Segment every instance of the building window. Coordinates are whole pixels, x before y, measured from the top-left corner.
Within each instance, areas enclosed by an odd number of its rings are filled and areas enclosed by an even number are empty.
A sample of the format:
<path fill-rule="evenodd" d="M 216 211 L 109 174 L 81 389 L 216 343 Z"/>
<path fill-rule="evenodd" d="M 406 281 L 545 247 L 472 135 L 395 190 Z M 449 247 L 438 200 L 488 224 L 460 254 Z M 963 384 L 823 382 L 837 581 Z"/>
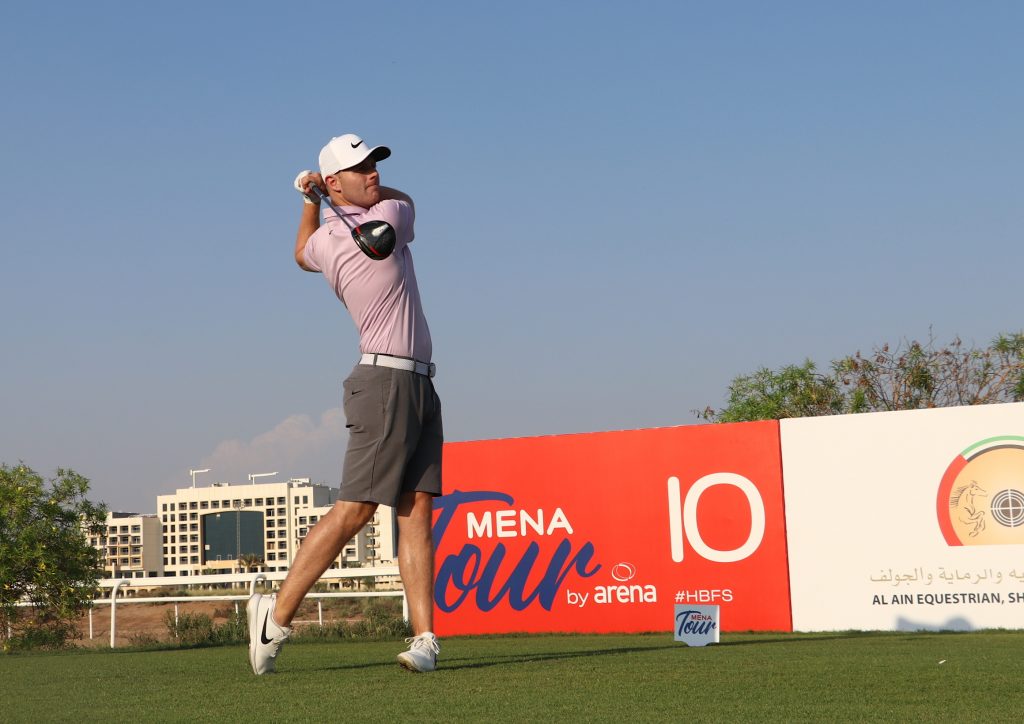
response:
<path fill-rule="evenodd" d="M 298 535 L 301 539 L 302 538 L 306 536 L 308 532 L 307 528 L 304 527 L 299 529 Z"/>
<path fill-rule="evenodd" d="M 264 504 L 263 498 L 258 498 L 256 499 L 255 500 L 255 504 L 257 507 L 265 505 Z"/>
<path fill-rule="evenodd" d="M 191 531 L 197 531 L 198 529 L 198 524 L 196 523 L 192 523 L 194 524 L 190 524 L 189 529 Z"/>
<path fill-rule="evenodd" d="M 140 533 L 141 531 L 141 526 L 137 525 L 133 525 L 130 532 L 133 533 Z"/>
<path fill-rule="evenodd" d="M 298 518 L 299 525 L 306 525 L 308 519 L 304 516 L 302 516 Z"/>
<path fill-rule="evenodd" d="M 275 538 L 275 532 L 274 530 L 271 530 L 267 531 L 266 535 L 268 539 L 272 539 Z"/>
<path fill-rule="evenodd" d="M 277 519 L 278 527 L 285 527 L 287 522 L 283 519 Z"/>
<path fill-rule="evenodd" d="M 201 509 L 208 509 L 209 505 L 208 501 L 203 500 L 205 501 L 201 501 L 200 506 Z"/>
<path fill-rule="evenodd" d="M 162 505 L 162 511 L 166 512 L 167 510 L 167 505 L 168 504 L 164 503 Z"/>
<path fill-rule="evenodd" d="M 294 504 L 297 505 L 299 504 L 299 496 L 294 496 Z"/>
<path fill-rule="evenodd" d="M 267 559 L 272 561 L 277 559 L 276 558 L 276 553 L 270 551 L 267 555 Z"/>
<path fill-rule="evenodd" d="M 189 505 L 190 510 L 195 510 L 199 507 L 197 501 L 191 501 Z"/>
<path fill-rule="evenodd" d="M 286 509 L 284 508 L 278 508 L 277 513 L 278 516 L 282 516 L 286 515 Z"/>
<path fill-rule="evenodd" d="M 173 501 L 170 505 L 169 509 L 170 511 L 174 511 L 175 509 L 175 504 Z"/>
<path fill-rule="evenodd" d="M 277 504 L 280 505 L 284 505 L 286 501 L 284 497 L 278 497 L 277 500 Z"/>
<path fill-rule="evenodd" d="M 309 519 L 310 524 L 314 524 L 319 520 L 318 516 L 310 516 Z"/>
<path fill-rule="evenodd" d="M 194 521 L 198 520 L 198 514 L 196 513 L 191 513 L 189 517 L 189 520 Z"/>
<path fill-rule="evenodd" d="M 274 527 L 275 523 L 276 522 L 272 519 L 268 519 L 266 523 L 267 527 L 269 528 Z"/>
<path fill-rule="evenodd" d="M 244 499 L 243 502 L 243 506 L 246 507 L 252 507 L 252 499 Z"/>
<path fill-rule="evenodd" d="M 190 563 L 194 564 L 198 564 L 199 562 L 198 556 L 192 556 L 190 559 Z"/>
<path fill-rule="evenodd" d="M 213 501 L 212 502 L 212 508 L 217 509 L 219 509 L 220 505 L 220 501 L 215 500 Z"/>
<path fill-rule="evenodd" d="M 304 504 L 308 504 L 308 496 L 302 496 L 302 503 Z"/>

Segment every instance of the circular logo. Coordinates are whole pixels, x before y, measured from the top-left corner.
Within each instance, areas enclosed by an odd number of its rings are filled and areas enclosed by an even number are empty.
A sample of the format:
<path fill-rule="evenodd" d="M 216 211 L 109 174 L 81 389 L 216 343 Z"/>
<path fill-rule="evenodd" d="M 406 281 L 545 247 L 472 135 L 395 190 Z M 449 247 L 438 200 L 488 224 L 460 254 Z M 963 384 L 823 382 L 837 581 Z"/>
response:
<path fill-rule="evenodd" d="M 998 492 L 992 499 L 991 509 L 993 517 L 999 524 L 1009 527 L 1014 528 L 1024 524 L 1024 494 L 1014 489 L 1009 489 Z"/>
<path fill-rule="evenodd" d="M 1001 436 L 983 440 L 967 448 L 950 463 L 940 483 L 937 499 L 937 517 L 944 537 L 949 545 L 1000 545 L 1024 543 L 1024 436 Z"/>
<path fill-rule="evenodd" d="M 623 582 L 631 580 L 636 574 L 636 568 L 632 564 L 623 562 L 615 565 L 611 571 L 611 575 L 616 581 Z"/>

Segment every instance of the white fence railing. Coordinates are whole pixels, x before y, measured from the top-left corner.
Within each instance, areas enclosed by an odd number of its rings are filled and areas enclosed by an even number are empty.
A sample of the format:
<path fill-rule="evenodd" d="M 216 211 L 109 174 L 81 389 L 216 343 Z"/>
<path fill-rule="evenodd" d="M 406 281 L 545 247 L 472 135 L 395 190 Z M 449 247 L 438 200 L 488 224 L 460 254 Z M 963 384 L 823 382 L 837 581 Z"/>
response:
<path fill-rule="evenodd" d="M 116 648 L 116 611 L 118 605 L 142 603 L 174 603 L 175 623 L 178 623 L 178 604 L 184 602 L 215 601 L 234 601 L 236 613 L 239 609 L 238 602 L 246 600 L 254 593 L 259 582 L 282 581 L 288 574 L 283 572 L 221 574 L 185 577 L 165 577 L 102 579 L 99 583 L 100 589 L 110 589 L 109 597 L 95 599 L 89 610 L 89 638 L 93 639 L 93 607 L 100 605 L 110 605 L 110 648 Z M 170 597 L 166 596 L 146 597 L 128 595 L 133 587 L 149 589 L 156 587 L 225 584 L 249 585 L 249 595 L 234 594 Z M 404 589 L 380 590 L 333 592 L 309 592 L 306 597 L 318 600 L 318 624 L 323 625 L 322 598 L 402 597 L 404 621 L 409 619 L 408 604 Z M 398 566 L 382 566 L 370 568 L 356 568 L 328 570 L 320 578 L 320 582 L 344 579 L 367 578 L 399 578 Z M 119 592 L 126 594 L 118 597 Z"/>

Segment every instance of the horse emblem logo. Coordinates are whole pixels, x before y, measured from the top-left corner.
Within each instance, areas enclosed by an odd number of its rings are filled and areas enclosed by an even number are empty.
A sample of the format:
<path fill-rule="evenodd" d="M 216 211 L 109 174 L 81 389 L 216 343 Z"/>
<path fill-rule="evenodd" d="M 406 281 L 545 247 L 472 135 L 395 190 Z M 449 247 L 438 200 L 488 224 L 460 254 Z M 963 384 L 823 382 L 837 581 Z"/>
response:
<path fill-rule="evenodd" d="M 999 436 L 980 441 L 967 448 L 952 461 L 940 482 L 937 499 L 937 511 L 939 526 L 946 541 L 951 546 L 974 545 L 999 545 L 1024 543 L 1024 436 Z"/>

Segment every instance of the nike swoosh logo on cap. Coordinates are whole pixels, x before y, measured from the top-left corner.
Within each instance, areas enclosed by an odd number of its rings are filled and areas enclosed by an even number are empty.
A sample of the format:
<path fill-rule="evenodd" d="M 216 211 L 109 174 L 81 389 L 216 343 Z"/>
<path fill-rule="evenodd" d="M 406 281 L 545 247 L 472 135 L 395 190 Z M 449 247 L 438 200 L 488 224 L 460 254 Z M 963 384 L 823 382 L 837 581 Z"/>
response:
<path fill-rule="evenodd" d="M 350 144 L 353 149 L 357 148 L 358 146 L 362 145 L 363 141 L 361 139 L 358 143 L 354 144 Z"/>
<path fill-rule="evenodd" d="M 261 643 L 265 645 L 273 643 L 273 639 L 267 637 L 267 625 L 269 618 L 270 612 L 268 611 L 265 617 L 263 627 L 261 634 Z"/>

